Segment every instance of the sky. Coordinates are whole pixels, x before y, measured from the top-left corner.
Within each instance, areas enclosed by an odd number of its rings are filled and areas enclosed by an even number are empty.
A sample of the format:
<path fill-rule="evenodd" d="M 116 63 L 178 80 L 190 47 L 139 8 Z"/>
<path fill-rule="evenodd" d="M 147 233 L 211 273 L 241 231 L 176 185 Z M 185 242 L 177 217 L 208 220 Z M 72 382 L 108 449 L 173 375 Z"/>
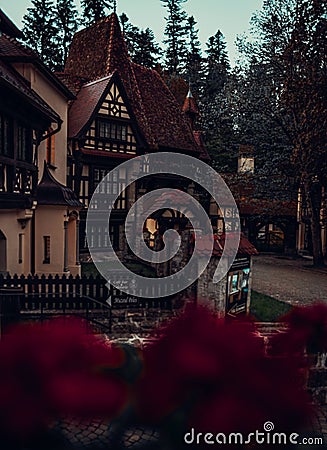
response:
<path fill-rule="evenodd" d="M 203 49 L 206 48 L 205 44 L 210 36 L 214 35 L 219 28 L 222 31 L 226 38 L 229 54 L 233 64 L 236 56 L 236 50 L 234 44 L 235 39 L 237 35 L 248 31 L 250 18 L 255 11 L 261 8 L 263 0 L 189 0 L 183 6 L 187 13 L 194 16 L 197 23 L 197 27 L 200 31 L 199 36 Z M 117 0 L 117 10 L 118 14 L 125 12 L 133 24 L 141 28 L 148 27 L 152 29 L 158 42 L 162 42 L 165 25 L 165 19 L 166 11 L 160 0 Z M 22 26 L 22 19 L 28 8 L 31 4 L 31 0 L 0 0 L 0 7 L 20 29 Z M 76 5 L 80 4 L 80 0 L 76 0 Z"/>

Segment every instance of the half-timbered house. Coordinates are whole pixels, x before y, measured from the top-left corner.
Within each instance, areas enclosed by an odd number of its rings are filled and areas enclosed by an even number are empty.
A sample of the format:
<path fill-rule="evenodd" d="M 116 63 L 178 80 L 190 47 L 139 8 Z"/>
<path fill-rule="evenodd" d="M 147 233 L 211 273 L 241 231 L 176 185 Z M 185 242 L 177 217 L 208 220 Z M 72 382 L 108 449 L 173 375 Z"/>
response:
<path fill-rule="evenodd" d="M 64 73 L 60 74 L 61 79 L 76 92 L 76 98 L 71 105 L 68 118 L 69 158 L 69 172 L 68 177 L 70 185 L 83 203 L 87 206 L 96 187 L 106 174 L 122 162 L 140 155 L 155 152 L 166 151 L 177 152 L 204 159 L 209 158 L 198 133 L 193 133 L 191 116 L 196 112 L 185 107 L 184 112 L 160 76 L 157 72 L 131 62 L 117 16 L 114 12 L 109 16 L 76 33 L 72 42 Z M 188 190 L 188 184 L 165 174 L 130 187 L 118 198 L 112 217 L 109 233 L 115 249 L 123 251 L 124 244 L 121 237 L 127 211 L 142 193 L 160 187 L 174 187 Z M 177 222 L 180 218 L 173 210 L 164 212 L 162 216 L 147 224 L 152 238 L 164 221 Z M 126 173 L 122 170 L 115 178 L 108 180 L 107 193 L 113 193 L 126 184 Z M 81 214 L 81 250 L 85 251 L 87 247 L 85 236 L 85 223 L 86 209 Z M 108 232 L 103 233 L 99 230 L 94 230 L 96 240 L 107 239 Z M 98 245 L 107 245 L 98 241 Z"/>

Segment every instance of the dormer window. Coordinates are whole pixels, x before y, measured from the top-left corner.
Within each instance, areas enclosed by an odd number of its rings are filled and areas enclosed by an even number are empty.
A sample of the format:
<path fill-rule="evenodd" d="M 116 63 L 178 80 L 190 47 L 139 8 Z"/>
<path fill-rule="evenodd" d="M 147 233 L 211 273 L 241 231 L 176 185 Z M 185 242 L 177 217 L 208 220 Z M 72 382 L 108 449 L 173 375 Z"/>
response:
<path fill-rule="evenodd" d="M 103 120 L 99 120 L 98 125 L 98 135 L 100 139 L 109 139 L 121 141 L 127 141 L 127 125 Z"/>

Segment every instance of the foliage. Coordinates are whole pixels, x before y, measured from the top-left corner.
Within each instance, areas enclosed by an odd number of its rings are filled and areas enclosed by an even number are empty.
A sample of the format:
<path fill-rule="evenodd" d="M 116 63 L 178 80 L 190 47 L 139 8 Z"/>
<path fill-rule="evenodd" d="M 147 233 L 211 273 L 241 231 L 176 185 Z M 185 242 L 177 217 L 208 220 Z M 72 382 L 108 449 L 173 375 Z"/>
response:
<path fill-rule="evenodd" d="M 156 43 L 153 31 L 149 27 L 143 30 L 131 24 L 126 14 L 122 13 L 120 19 L 124 36 L 128 49 L 129 54 L 133 62 L 149 68 L 154 68 L 157 64 L 162 52 L 158 44 Z"/>
<path fill-rule="evenodd" d="M 23 31 L 26 42 L 31 48 L 39 54 L 45 63 L 52 69 L 56 69 L 61 63 L 61 56 L 58 52 L 58 36 L 59 32 L 58 25 L 55 19 L 55 5 L 53 0 L 32 0 L 31 2 L 32 6 L 27 9 L 27 14 L 24 16 L 23 21 L 24 26 Z"/>
<path fill-rule="evenodd" d="M 83 11 L 83 22 L 85 26 L 89 25 L 92 21 L 97 21 L 106 15 L 106 9 L 113 9 L 115 2 L 112 0 L 81 0 L 81 4 Z"/>
<path fill-rule="evenodd" d="M 225 39 L 221 31 L 219 29 L 216 34 L 208 39 L 205 62 L 203 86 L 203 91 L 200 100 L 200 109 L 202 117 L 201 127 L 205 134 L 206 143 L 214 165 L 219 171 L 235 171 L 235 159 L 233 154 L 233 150 L 235 143 L 235 135 L 233 127 L 235 109 L 233 110 L 231 101 L 233 91 L 234 79 L 230 74 L 229 69 L 230 69 Z"/>
<path fill-rule="evenodd" d="M 258 190 L 266 194 L 263 190 L 265 184 L 272 197 L 279 197 L 278 192 L 285 197 L 294 198 L 299 185 L 302 189 L 304 202 L 308 207 L 313 247 L 314 265 L 323 265 L 320 214 L 322 194 L 322 188 L 327 184 L 325 179 L 327 158 L 326 133 L 327 118 L 326 85 L 326 19 L 327 3 L 314 0 L 265 0 L 262 9 L 252 17 L 252 39 L 243 38 L 238 40 L 239 48 L 242 54 L 239 96 L 238 101 L 239 108 L 235 125 L 241 142 L 245 141 L 254 146 Z M 275 186 L 264 182 L 268 174 L 274 174 Z M 287 190 L 283 180 L 287 180 Z"/>
<path fill-rule="evenodd" d="M 197 99 L 201 95 L 203 87 L 203 80 L 204 74 L 203 61 L 201 53 L 201 44 L 198 37 L 199 30 L 195 28 L 197 23 L 192 15 L 187 20 L 187 24 L 186 29 L 188 36 L 188 49 L 187 66 L 185 75 L 188 80 L 193 94 Z"/>
<path fill-rule="evenodd" d="M 314 265 L 323 265 L 320 213 L 322 205 L 322 188 L 327 186 L 327 136 L 326 132 L 327 124 L 327 6 L 325 2 L 319 2 L 315 0 L 297 1 L 295 27 L 287 47 L 283 53 L 285 71 L 281 96 L 281 107 L 287 114 L 289 118 L 288 125 L 291 135 L 294 149 L 293 156 L 293 162 L 299 183 L 302 188 L 303 196 L 309 207 L 314 261 Z"/>
<path fill-rule="evenodd" d="M 167 9 L 168 15 L 166 18 L 165 37 L 164 42 L 167 46 L 165 54 L 165 63 L 167 71 L 171 75 L 179 74 L 184 71 L 187 61 L 187 50 L 185 42 L 187 13 L 182 8 L 182 4 L 188 0 L 161 0 L 163 6 Z"/>
<path fill-rule="evenodd" d="M 79 22 L 77 10 L 73 0 L 57 0 L 56 11 L 59 33 L 60 50 L 61 52 L 62 69 L 67 58 L 69 50 L 69 47 L 74 35 L 78 28 Z"/>

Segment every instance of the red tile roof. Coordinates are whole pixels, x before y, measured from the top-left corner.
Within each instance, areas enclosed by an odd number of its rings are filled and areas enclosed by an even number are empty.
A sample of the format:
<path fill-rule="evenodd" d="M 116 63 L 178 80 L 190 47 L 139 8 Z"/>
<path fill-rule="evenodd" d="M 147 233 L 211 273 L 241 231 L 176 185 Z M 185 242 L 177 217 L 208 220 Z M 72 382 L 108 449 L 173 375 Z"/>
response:
<path fill-rule="evenodd" d="M 77 100 L 72 103 L 69 112 L 68 135 L 70 137 L 78 136 L 85 126 L 90 120 L 105 91 L 108 86 L 111 79 L 111 75 L 95 82 L 84 84 L 77 95 Z"/>
<path fill-rule="evenodd" d="M 148 133 L 155 145 L 162 148 L 185 150 L 198 155 L 200 150 L 196 143 L 189 123 L 175 98 L 158 73 L 154 70 L 148 69 L 132 63 L 141 95 L 144 114 L 147 120 L 148 128 Z"/>
<path fill-rule="evenodd" d="M 184 113 L 192 115 L 197 115 L 199 114 L 199 110 L 195 100 L 190 90 L 189 91 L 183 105 L 182 110 Z"/>
<path fill-rule="evenodd" d="M 87 28 L 76 33 L 73 40 L 65 67 L 65 74 L 75 77 L 80 77 L 91 81 L 103 78 L 117 73 L 122 83 L 140 131 L 144 138 L 148 147 L 153 150 L 162 149 L 175 149 L 199 156 L 201 152 L 194 138 L 190 125 L 173 95 L 157 72 L 132 63 L 129 58 L 125 42 L 121 32 L 118 19 L 116 14 L 112 14 L 108 17 L 104 18 Z M 83 128 L 82 121 L 86 124 L 89 119 L 89 106 L 83 119 L 83 95 L 89 105 L 92 101 L 85 91 L 76 101 L 77 106 L 71 109 L 70 120 L 78 122 L 78 126 L 74 123 L 70 137 L 75 137 Z M 76 112 L 78 119 L 72 117 Z"/>
<path fill-rule="evenodd" d="M 71 75 L 67 73 L 61 72 L 55 72 L 56 77 L 73 93 L 75 94 L 75 97 L 77 95 L 84 83 L 85 83 L 89 80 L 83 78 Z"/>
<path fill-rule="evenodd" d="M 241 234 L 238 249 L 237 256 L 251 256 L 259 254 L 256 249 L 243 234 Z M 213 256 L 221 257 L 223 253 L 225 242 L 225 233 L 220 235 L 214 235 L 214 243 L 212 253 Z M 197 246 L 200 253 L 207 254 L 211 247 L 211 236 L 201 236 L 198 241 Z M 230 232 L 229 235 L 233 240 L 233 236 Z M 235 239 L 238 239 L 238 235 L 235 234 Z"/>
<path fill-rule="evenodd" d="M 38 58 L 38 55 L 29 48 L 25 46 L 12 37 L 2 34 L 0 40 L 0 56 L 7 58 L 30 58 L 32 57 L 36 59 Z"/>
<path fill-rule="evenodd" d="M 204 134 L 200 131 L 193 131 L 193 135 L 198 146 L 200 150 L 200 158 L 203 160 L 208 162 L 211 161 L 211 157 L 210 157 L 204 142 L 203 135 Z"/>

